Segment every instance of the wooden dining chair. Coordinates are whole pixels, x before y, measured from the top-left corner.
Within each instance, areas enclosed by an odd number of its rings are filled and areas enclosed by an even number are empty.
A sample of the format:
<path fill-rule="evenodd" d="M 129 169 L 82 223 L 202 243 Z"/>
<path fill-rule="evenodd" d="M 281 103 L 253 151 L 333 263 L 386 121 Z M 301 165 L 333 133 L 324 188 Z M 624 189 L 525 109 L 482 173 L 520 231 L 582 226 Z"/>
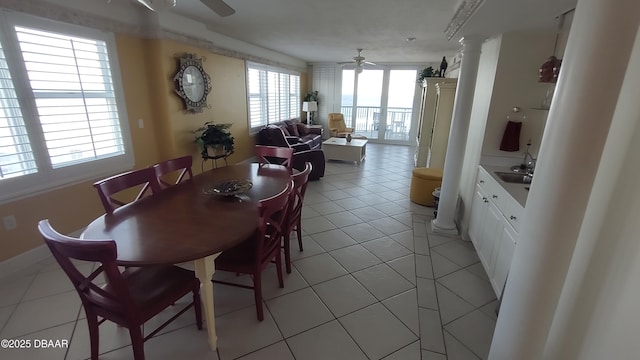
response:
<path fill-rule="evenodd" d="M 82 240 L 62 235 L 52 228 L 48 220 L 43 220 L 38 223 L 38 228 L 52 254 L 71 281 L 79 295 L 86 314 L 90 337 L 91 359 L 97 360 L 99 351 L 99 325 L 109 320 L 129 330 L 135 360 L 144 360 L 144 342 L 152 337 L 179 316 L 195 306 L 196 322 L 198 329 L 202 329 L 202 316 L 199 289 L 201 284 L 192 271 L 173 266 L 129 267 L 121 273 L 116 262 L 117 250 L 115 240 Z M 193 300 L 175 315 L 143 338 L 142 325 L 189 293 L 193 294 Z M 100 265 L 88 276 L 83 275 L 72 260 L 96 262 Z M 103 273 L 106 283 L 100 285 L 96 283 L 96 278 Z"/>
<path fill-rule="evenodd" d="M 283 235 L 283 246 L 285 257 L 285 265 L 287 273 L 291 273 L 290 235 L 292 231 L 296 231 L 300 251 L 303 251 L 303 247 L 301 229 L 301 214 L 302 208 L 310 173 L 312 172 L 312 164 L 306 161 L 304 170 L 292 175 L 291 177 L 294 183 L 293 189 L 290 196 L 287 214 L 287 218 L 284 224 Z"/>
<path fill-rule="evenodd" d="M 259 164 L 276 164 L 285 166 L 289 168 L 292 168 L 293 148 L 259 145 L 255 145 L 255 153 Z"/>
<path fill-rule="evenodd" d="M 226 281 L 211 280 L 215 283 L 245 288 L 254 290 L 255 301 L 258 320 L 262 321 L 264 319 L 262 299 L 262 272 L 274 258 L 280 288 L 284 287 L 282 268 L 281 246 L 283 233 L 283 227 L 288 207 L 288 202 L 293 186 L 292 180 L 284 190 L 275 196 L 266 199 L 260 200 L 258 204 L 259 213 L 258 228 L 253 236 L 236 246 L 223 252 L 215 261 L 216 270 L 234 272 L 238 274 L 251 274 L 254 286 L 250 286 Z"/>
<path fill-rule="evenodd" d="M 186 174 L 190 180 L 193 176 L 192 169 L 193 157 L 190 155 L 163 161 L 152 166 L 161 188 L 167 188 L 179 183 L 184 180 Z M 166 181 L 166 175 L 179 171 L 176 180 L 172 182 Z"/>
<path fill-rule="evenodd" d="M 142 168 L 144 169 L 135 170 L 119 174 L 99 181 L 93 184 L 97 190 L 104 208 L 107 213 L 111 213 L 117 208 L 128 203 L 112 197 L 116 194 L 128 189 L 140 186 L 140 189 L 135 197 L 130 202 L 138 201 L 146 194 L 149 187 L 152 193 L 158 193 L 161 189 L 157 179 L 153 168 Z"/>

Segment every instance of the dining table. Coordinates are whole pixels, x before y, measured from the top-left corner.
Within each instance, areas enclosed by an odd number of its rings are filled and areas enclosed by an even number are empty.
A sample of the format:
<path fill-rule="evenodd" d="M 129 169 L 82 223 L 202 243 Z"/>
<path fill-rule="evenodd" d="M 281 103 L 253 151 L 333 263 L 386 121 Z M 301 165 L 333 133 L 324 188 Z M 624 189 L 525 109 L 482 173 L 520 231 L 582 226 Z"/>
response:
<path fill-rule="evenodd" d="M 221 252 L 238 244 L 252 236 L 258 226 L 258 201 L 276 195 L 285 189 L 289 183 L 292 169 L 279 165 L 250 163 L 244 163 L 206 171 L 180 183 L 117 209 L 112 213 L 100 216 L 88 225 L 82 235 L 82 239 L 113 239 L 117 246 L 117 264 L 123 266 L 168 265 L 193 261 L 195 274 L 201 283 L 201 294 L 210 349 L 215 350 L 217 346 L 212 278 L 215 271 L 215 259 Z M 235 196 L 223 196 L 211 191 L 218 185 L 233 180 L 249 180 L 253 186 L 243 194 Z"/>

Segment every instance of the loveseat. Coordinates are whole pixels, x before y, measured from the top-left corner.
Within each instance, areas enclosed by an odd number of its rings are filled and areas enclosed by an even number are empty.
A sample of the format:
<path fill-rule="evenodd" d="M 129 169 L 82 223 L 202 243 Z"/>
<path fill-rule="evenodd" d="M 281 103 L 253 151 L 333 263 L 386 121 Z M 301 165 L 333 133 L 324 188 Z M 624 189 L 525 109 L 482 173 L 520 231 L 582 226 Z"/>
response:
<path fill-rule="evenodd" d="M 321 129 L 317 128 L 311 128 L 304 124 L 300 123 L 298 117 L 280 122 L 272 123 L 266 126 L 258 132 L 256 143 L 260 145 L 287 147 L 292 147 L 296 151 L 320 149 L 322 144 L 322 136 Z M 279 130 L 284 133 L 284 142 Z"/>
<path fill-rule="evenodd" d="M 305 162 L 310 162 L 313 167 L 308 179 L 316 180 L 324 176 L 325 168 L 325 159 L 324 154 L 321 148 L 322 140 L 321 129 L 310 128 L 305 125 L 300 123 L 297 119 L 293 119 L 277 123 L 269 124 L 259 131 L 256 137 L 256 144 L 261 145 L 284 147 L 288 147 L 294 149 L 293 160 L 293 167 L 299 170 L 303 170 Z M 297 132 L 294 132 L 294 127 Z M 291 135 L 292 133 L 298 135 Z"/>

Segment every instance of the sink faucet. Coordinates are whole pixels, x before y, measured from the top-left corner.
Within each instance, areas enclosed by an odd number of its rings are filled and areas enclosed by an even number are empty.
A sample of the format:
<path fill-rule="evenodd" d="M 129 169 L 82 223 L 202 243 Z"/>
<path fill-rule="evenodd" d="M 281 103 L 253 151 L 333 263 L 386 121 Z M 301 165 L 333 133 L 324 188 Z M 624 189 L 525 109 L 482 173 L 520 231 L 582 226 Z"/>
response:
<path fill-rule="evenodd" d="M 537 159 L 533 157 L 529 151 L 529 149 L 531 145 L 531 140 L 529 140 L 528 144 L 527 142 L 527 147 L 524 155 L 522 167 L 526 168 L 528 174 L 533 174 L 535 169 Z"/>

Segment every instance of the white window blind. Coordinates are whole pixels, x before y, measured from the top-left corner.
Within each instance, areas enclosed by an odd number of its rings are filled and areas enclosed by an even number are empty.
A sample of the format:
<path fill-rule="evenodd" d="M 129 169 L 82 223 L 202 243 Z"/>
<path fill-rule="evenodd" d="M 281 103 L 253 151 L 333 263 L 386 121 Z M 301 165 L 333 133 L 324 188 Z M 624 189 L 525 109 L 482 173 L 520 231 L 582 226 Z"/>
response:
<path fill-rule="evenodd" d="M 21 109 L 2 46 L 0 42 L 0 180 L 20 176 L 37 172 L 37 168 L 24 122 Z"/>
<path fill-rule="evenodd" d="M 104 41 L 86 39 L 16 26 L 16 31 L 24 62 L 33 93 L 51 164 L 55 168 L 122 154 L 125 151 L 119 122 L 112 77 L 106 45 Z"/>
<path fill-rule="evenodd" d="M 294 74 L 289 71 L 255 63 L 248 63 L 247 69 L 249 116 L 250 128 L 255 130 L 270 123 L 281 121 L 299 116 L 300 112 L 300 78 L 299 74 Z"/>
<path fill-rule="evenodd" d="M 54 22 L 26 15 L 0 11 L 0 203 L 120 171 L 131 169 L 134 161 L 128 126 L 113 34 L 88 28 Z"/>

